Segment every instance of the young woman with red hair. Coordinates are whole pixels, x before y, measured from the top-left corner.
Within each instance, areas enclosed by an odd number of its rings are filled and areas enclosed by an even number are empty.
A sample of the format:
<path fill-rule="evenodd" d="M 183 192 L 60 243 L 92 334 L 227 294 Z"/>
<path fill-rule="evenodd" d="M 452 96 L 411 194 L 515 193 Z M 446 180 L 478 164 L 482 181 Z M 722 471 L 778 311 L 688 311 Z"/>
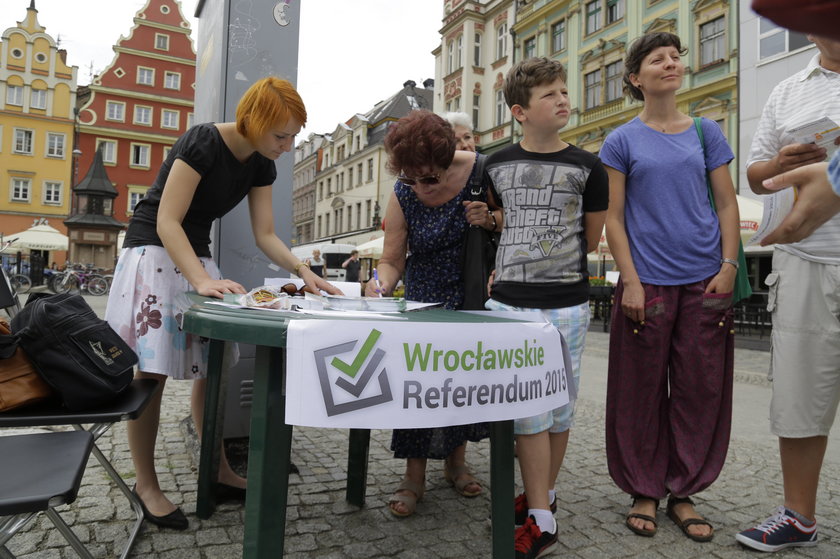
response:
<path fill-rule="evenodd" d="M 135 491 L 141 501 L 146 519 L 160 526 L 182 530 L 189 526 L 184 513 L 163 494 L 155 468 L 154 457 L 163 388 L 167 378 L 194 379 L 191 406 L 196 429 L 201 430 L 206 382 L 207 348 L 198 337 L 180 330 L 180 316 L 189 305 L 184 294 L 189 291 L 221 299 L 225 293 L 246 293 L 245 287 L 234 281 L 223 279 L 209 251 L 211 223 L 226 214 L 247 196 L 252 228 L 256 244 L 270 260 L 301 277 L 311 289 L 340 292 L 310 270 L 294 256 L 275 233 L 271 197 L 276 174 L 274 160 L 293 148 L 296 135 L 307 120 L 305 107 L 295 88 L 287 81 L 270 76 L 254 83 L 241 99 L 236 112 L 236 122 L 199 124 L 191 128 L 174 144 L 150 189 L 135 208 L 118 262 L 105 319 L 132 346 L 139 358 L 137 378 L 157 378 L 160 388 L 142 416 L 128 424 L 128 440 L 136 472 Z M 219 469 L 220 497 L 244 498 L 245 479 L 233 472 L 223 454 Z"/>

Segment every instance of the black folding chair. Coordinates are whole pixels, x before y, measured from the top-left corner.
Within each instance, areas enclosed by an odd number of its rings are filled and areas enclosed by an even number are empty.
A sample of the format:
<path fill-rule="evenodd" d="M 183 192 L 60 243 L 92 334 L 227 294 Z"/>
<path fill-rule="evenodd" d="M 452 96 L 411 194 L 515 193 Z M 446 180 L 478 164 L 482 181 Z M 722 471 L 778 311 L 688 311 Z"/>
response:
<path fill-rule="evenodd" d="M 0 413 L 0 427 L 27 427 L 57 425 L 72 425 L 77 431 L 84 431 L 82 424 L 91 424 L 86 431 L 93 435 L 94 444 L 92 452 L 112 480 L 125 496 L 136 515 L 136 520 L 120 558 L 125 559 L 129 553 L 140 530 L 144 517 L 141 502 L 126 484 L 119 474 L 95 443 L 115 422 L 139 418 L 158 386 L 158 381 L 153 379 L 134 379 L 129 387 L 111 402 L 104 406 L 83 412 L 69 412 L 55 404 L 41 405 Z"/>
<path fill-rule="evenodd" d="M 0 266 L 0 309 L 4 310 L 9 317 L 12 317 L 20 311 L 21 305 L 18 297 L 12 290 L 5 272 Z"/>
<path fill-rule="evenodd" d="M 0 436 L 0 489 L 0 516 L 7 517 L 0 522 L 0 557 L 7 558 L 14 557 L 5 544 L 34 517 L 43 511 L 82 559 L 92 559 L 91 555 L 55 509 L 59 505 L 69 504 L 75 501 L 93 444 L 93 435 L 85 430 L 30 434 Z"/>

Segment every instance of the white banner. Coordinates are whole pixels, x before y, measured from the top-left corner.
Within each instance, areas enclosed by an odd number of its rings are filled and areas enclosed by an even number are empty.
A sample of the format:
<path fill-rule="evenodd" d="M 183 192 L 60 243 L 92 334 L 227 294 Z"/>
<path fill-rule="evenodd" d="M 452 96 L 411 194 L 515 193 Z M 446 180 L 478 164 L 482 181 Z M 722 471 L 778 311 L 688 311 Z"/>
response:
<path fill-rule="evenodd" d="M 571 374 L 567 374 L 568 354 L 558 331 L 548 322 L 439 323 L 362 320 L 316 320 L 297 319 L 290 321 L 287 337 L 286 424 L 338 428 L 406 428 L 435 427 L 529 417 L 568 404 Z"/>

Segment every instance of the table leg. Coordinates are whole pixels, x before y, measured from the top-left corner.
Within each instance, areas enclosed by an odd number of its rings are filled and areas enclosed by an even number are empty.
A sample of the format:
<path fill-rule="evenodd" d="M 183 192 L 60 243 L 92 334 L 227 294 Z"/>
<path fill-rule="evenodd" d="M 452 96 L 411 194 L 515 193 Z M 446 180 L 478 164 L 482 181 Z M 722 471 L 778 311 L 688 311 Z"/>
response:
<path fill-rule="evenodd" d="M 247 491 L 243 558 L 248 559 L 280 559 L 283 555 L 292 433 L 292 427 L 285 424 L 285 396 L 283 392 L 283 382 L 285 374 L 285 349 L 256 346 L 254 394 L 251 416 L 248 467 L 248 487 Z"/>
<path fill-rule="evenodd" d="M 514 557 L 514 471 L 513 420 L 494 422 L 490 424 L 491 442 L 491 483 L 492 555 L 493 559 L 510 559 Z"/>
<path fill-rule="evenodd" d="M 209 346 L 207 380 L 198 477 L 196 514 L 199 518 L 206 519 L 212 515 L 216 508 L 215 491 L 224 427 L 224 417 L 225 405 L 223 396 L 226 392 L 228 371 L 223 367 L 225 346 L 223 341 L 210 339 Z"/>
<path fill-rule="evenodd" d="M 349 447 L 347 469 L 346 501 L 360 508 L 364 506 L 365 500 L 367 473 L 369 456 L 370 429 L 350 429 L 349 438 Z"/>

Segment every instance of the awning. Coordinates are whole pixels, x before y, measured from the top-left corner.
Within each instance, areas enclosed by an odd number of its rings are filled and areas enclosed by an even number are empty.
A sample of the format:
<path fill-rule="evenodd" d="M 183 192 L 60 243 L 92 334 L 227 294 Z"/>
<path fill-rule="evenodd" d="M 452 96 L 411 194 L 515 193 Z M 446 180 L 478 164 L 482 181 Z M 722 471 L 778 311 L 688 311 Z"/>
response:
<path fill-rule="evenodd" d="M 54 228 L 46 224 L 35 225 L 24 231 L 7 235 L 4 237 L 15 240 L 10 245 L 10 250 L 21 249 L 52 251 L 67 251 L 69 243 L 69 238 Z"/>

